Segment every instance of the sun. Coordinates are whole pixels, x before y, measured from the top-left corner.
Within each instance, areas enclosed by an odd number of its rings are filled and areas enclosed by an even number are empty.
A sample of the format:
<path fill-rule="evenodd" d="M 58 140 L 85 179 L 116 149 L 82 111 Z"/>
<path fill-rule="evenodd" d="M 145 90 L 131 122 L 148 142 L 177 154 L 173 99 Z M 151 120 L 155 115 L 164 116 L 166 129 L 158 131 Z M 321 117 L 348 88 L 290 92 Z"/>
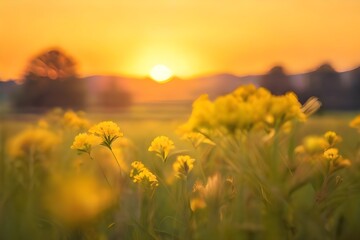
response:
<path fill-rule="evenodd" d="M 150 76 L 153 80 L 157 82 L 162 83 L 169 81 L 173 75 L 173 73 L 167 66 L 160 64 L 156 65 L 150 70 Z"/>

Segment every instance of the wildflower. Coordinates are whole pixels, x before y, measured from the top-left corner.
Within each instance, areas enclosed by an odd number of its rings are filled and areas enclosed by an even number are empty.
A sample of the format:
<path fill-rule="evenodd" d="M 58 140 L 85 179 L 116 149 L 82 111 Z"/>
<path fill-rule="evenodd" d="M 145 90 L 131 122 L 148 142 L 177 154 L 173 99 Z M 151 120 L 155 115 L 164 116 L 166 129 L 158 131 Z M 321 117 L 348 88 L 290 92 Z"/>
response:
<path fill-rule="evenodd" d="M 48 188 L 44 197 L 44 204 L 51 214 L 56 218 L 65 224 L 72 226 L 76 226 L 82 224 L 82 223 L 91 221 L 113 204 L 115 195 L 109 188 L 101 184 L 94 176 L 86 175 L 72 175 L 68 176 L 56 175 L 50 181 Z"/>
<path fill-rule="evenodd" d="M 309 136 L 304 139 L 303 144 L 306 151 L 310 154 L 312 154 L 317 153 L 323 151 L 329 147 L 329 143 L 323 137 L 317 136 Z"/>
<path fill-rule="evenodd" d="M 88 120 L 80 116 L 80 114 L 78 114 L 73 111 L 69 111 L 65 112 L 62 120 L 65 127 L 69 127 L 69 128 L 78 130 L 79 129 L 84 129 L 88 128 L 90 124 Z"/>
<path fill-rule="evenodd" d="M 150 146 L 148 149 L 148 151 L 153 152 L 155 152 L 157 156 L 159 156 L 165 163 L 171 150 L 175 148 L 173 141 L 168 138 L 169 137 L 163 136 L 158 136 L 152 141 Z"/>
<path fill-rule="evenodd" d="M 46 155 L 50 153 L 57 145 L 61 139 L 56 135 L 52 132 L 46 129 L 40 128 L 31 128 L 19 133 L 12 138 L 9 142 L 8 149 L 9 155 L 14 158 L 18 158 L 32 155 L 33 156 Z"/>
<path fill-rule="evenodd" d="M 336 164 L 341 168 L 346 167 L 348 167 L 352 165 L 350 160 L 346 159 L 340 158 L 339 162 L 338 160 Z"/>
<path fill-rule="evenodd" d="M 210 101 L 208 95 L 204 94 L 199 97 L 193 102 L 192 107 L 193 108 L 192 113 L 188 121 L 185 125 L 184 127 L 189 129 L 187 130 L 192 131 L 196 130 L 199 131 L 205 128 L 206 129 L 210 128 L 214 125 L 214 121 L 213 116 L 215 112 L 214 108 L 214 104 Z"/>
<path fill-rule="evenodd" d="M 358 115 L 350 122 L 349 126 L 353 128 L 356 128 L 359 132 L 360 130 L 360 115 Z"/>
<path fill-rule="evenodd" d="M 269 112 L 274 118 L 275 119 L 274 123 L 274 127 L 279 127 L 288 121 L 295 120 L 301 121 L 305 121 L 306 119 L 306 115 L 302 112 L 301 108 L 302 106 L 301 105 L 298 101 L 297 96 L 293 93 L 287 93 L 286 95 L 280 96 L 272 96 L 268 102 Z"/>
<path fill-rule="evenodd" d="M 335 132 L 331 131 L 329 131 L 324 134 L 324 138 L 326 139 L 330 146 L 333 146 L 338 143 L 342 140 L 340 136 L 338 136 Z"/>
<path fill-rule="evenodd" d="M 190 200 L 190 207 L 192 211 L 195 211 L 199 209 L 204 209 L 206 207 L 206 203 L 204 199 L 199 197 L 195 197 Z"/>
<path fill-rule="evenodd" d="M 103 142 L 101 144 L 111 149 L 111 146 L 114 141 L 119 138 L 123 136 L 123 134 L 118 126 L 118 125 L 111 121 L 103 121 L 92 127 L 89 131 L 91 133 L 102 138 Z"/>
<path fill-rule="evenodd" d="M 99 145 L 101 142 L 101 138 L 97 136 L 90 134 L 85 133 L 81 133 L 76 136 L 74 141 L 71 147 L 71 149 L 75 149 L 79 151 L 80 152 L 84 152 L 90 154 L 91 151 L 93 146 Z"/>
<path fill-rule="evenodd" d="M 179 155 L 176 160 L 173 164 L 173 169 L 178 177 L 186 177 L 193 168 L 193 164 L 195 161 L 195 159 L 192 159 L 190 156 L 186 155 Z"/>
<path fill-rule="evenodd" d="M 48 122 L 44 119 L 40 119 L 37 124 L 39 128 L 48 129 L 49 127 L 49 126 Z"/>
<path fill-rule="evenodd" d="M 324 155 L 325 159 L 332 161 L 337 159 L 339 156 L 338 152 L 339 152 L 337 148 L 330 148 L 326 150 L 323 155 Z"/>
<path fill-rule="evenodd" d="M 134 183 L 138 183 L 143 185 L 146 188 L 144 189 L 149 189 L 153 190 L 159 185 L 158 182 L 157 177 L 144 166 L 144 164 L 138 161 L 136 161 L 131 164 L 131 165 L 133 168 L 130 172 L 130 176 L 132 179 Z"/>

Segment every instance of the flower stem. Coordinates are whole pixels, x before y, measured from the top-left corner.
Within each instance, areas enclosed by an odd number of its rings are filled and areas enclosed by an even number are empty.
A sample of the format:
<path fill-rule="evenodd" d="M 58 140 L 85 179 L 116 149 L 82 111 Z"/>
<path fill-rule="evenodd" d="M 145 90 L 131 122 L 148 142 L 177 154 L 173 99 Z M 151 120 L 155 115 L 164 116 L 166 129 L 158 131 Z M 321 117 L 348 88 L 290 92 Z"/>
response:
<path fill-rule="evenodd" d="M 90 153 L 88 153 L 89 157 L 92 161 L 96 162 L 102 174 L 106 180 L 106 181 L 111 189 L 111 187 L 112 187 L 106 175 L 104 170 L 98 162 L 92 157 Z"/>

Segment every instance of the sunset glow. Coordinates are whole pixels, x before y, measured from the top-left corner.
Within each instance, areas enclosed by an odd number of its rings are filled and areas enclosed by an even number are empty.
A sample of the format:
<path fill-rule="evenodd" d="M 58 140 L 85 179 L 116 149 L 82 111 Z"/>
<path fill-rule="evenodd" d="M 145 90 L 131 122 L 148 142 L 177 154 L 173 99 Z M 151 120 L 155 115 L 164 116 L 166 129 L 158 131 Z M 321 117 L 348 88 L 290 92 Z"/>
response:
<path fill-rule="evenodd" d="M 153 67 L 150 72 L 150 76 L 153 80 L 157 82 L 162 83 L 169 81 L 173 74 L 171 70 L 166 66 L 161 64 L 158 64 Z"/>
<path fill-rule="evenodd" d="M 78 64 L 79 74 L 83 76 L 99 74 L 139 76 L 143 77 L 147 75 L 150 68 L 160 62 L 166 64 L 180 77 L 190 77 L 198 75 L 215 73 L 252 74 L 262 74 L 278 63 L 283 65 L 289 73 L 293 73 L 311 70 L 325 62 L 330 62 L 338 71 L 352 69 L 360 64 L 360 33 L 357 29 L 360 24 L 360 1 L 352 0 L 293 0 L 289 1 L 275 0 L 262 1 L 258 0 L 227 0 L 223 1 L 207 0 L 192 1 L 160 0 L 142 1 L 136 0 L 106 0 L 102 1 L 90 0 L 63 1 L 49 0 L 1 0 L 0 5 L 0 79 L 20 78 L 29 60 L 46 49 L 59 47 L 72 56 Z"/>

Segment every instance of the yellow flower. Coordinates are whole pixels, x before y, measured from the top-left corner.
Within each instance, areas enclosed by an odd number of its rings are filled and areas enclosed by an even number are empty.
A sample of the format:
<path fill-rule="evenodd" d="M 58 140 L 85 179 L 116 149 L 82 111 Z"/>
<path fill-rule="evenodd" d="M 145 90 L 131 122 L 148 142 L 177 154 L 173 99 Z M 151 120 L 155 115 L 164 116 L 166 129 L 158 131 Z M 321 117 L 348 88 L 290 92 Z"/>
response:
<path fill-rule="evenodd" d="M 168 138 L 169 137 L 163 136 L 158 136 L 152 141 L 150 146 L 147 151 L 154 152 L 165 162 L 171 150 L 175 148 L 173 141 Z"/>
<path fill-rule="evenodd" d="M 337 161 L 336 165 L 337 164 L 339 168 L 348 167 L 352 165 L 350 160 L 341 158 Z"/>
<path fill-rule="evenodd" d="M 349 125 L 350 127 L 358 129 L 360 132 L 360 115 L 357 115 L 350 123 Z"/>
<path fill-rule="evenodd" d="M 100 137 L 90 134 L 85 133 L 81 133 L 76 136 L 72 145 L 71 148 L 77 150 L 81 152 L 85 152 L 90 154 L 91 151 L 93 146 L 99 145 L 101 142 L 102 141 Z"/>
<path fill-rule="evenodd" d="M 326 139 L 330 146 L 333 146 L 338 143 L 342 141 L 341 137 L 336 134 L 336 133 L 332 131 L 329 131 L 324 134 L 324 138 Z"/>
<path fill-rule="evenodd" d="M 199 209 L 204 209 L 206 207 L 206 203 L 204 199 L 199 197 L 195 197 L 190 200 L 190 207 L 192 211 L 195 211 Z"/>
<path fill-rule="evenodd" d="M 195 159 L 192 159 L 190 156 L 186 155 L 179 155 L 176 160 L 173 164 L 173 168 L 176 173 L 177 176 L 180 177 L 185 176 L 185 178 L 188 174 L 193 168 L 193 164 L 195 161 Z"/>
<path fill-rule="evenodd" d="M 326 150 L 323 155 L 324 155 L 325 159 L 332 161 L 337 159 L 339 157 L 339 153 L 338 155 L 339 152 L 338 149 L 334 148 L 330 148 Z"/>
<path fill-rule="evenodd" d="M 110 207 L 114 202 L 115 193 L 105 185 L 101 184 L 95 177 L 86 175 L 65 175 L 56 175 L 51 180 L 48 187 L 48 191 L 46 191 L 44 198 L 44 204 L 53 216 L 65 224 L 73 226 L 81 224 L 85 222 L 89 222 L 95 218 L 101 213 Z"/>
<path fill-rule="evenodd" d="M 115 123 L 111 121 L 104 121 L 99 123 L 91 128 L 90 128 L 89 132 L 97 136 L 101 137 L 103 141 L 102 144 L 103 145 L 111 149 L 111 144 L 118 138 L 123 136 L 123 134 L 120 130 L 119 126 Z"/>
<path fill-rule="evenodd" d="M 48 129 L 49 127 L 49 126 L 48 122 L 44 119 L 40 119 L 37 124 L 39 128 Z"/>
<path fill-rule="evenodd" d="M 306 151 L 307 152 L 311 154 L 316 153 L 323 151 L 329 147 L 329 143 L 323 137 L 315 136 L 309 136 L 305 138 L 303 142 L 303 145 Z"/>
<path fill-rule="evenodd" d="M 80 129 L 85 129 L 89 127 L 90 125 L 89 121 L 73 111 L 68 111 L 66 112 L 65 112 L 62 120 L 65 127 L 69 127 L 69 128 L 77 130 Z"/>
<path fill-rule="evenodd" d="M 157 177 L 144 166 L 144 164 L 138 161 L 134 161 L 131 165 L 133 168 L 130 172 L 130 176 L 132 179 L 134 183 L 138 183 L 143 185 L 145 189 L 149 189 L 153 190 L 154 189 L 159 185 L 158 182 Z"/>
<path fill-rule="evenodd" d="M 8 148 L 8 152 L 11 157 L 15 158 L 28 156 L 33 155 L 31 156 L 48 155 L 58 145 L 61 140 L 59 137 L 52 132 L 46 129 L 40 128 L 32 128 L 23 131 L 13 137 L 9 141 Z"/>

